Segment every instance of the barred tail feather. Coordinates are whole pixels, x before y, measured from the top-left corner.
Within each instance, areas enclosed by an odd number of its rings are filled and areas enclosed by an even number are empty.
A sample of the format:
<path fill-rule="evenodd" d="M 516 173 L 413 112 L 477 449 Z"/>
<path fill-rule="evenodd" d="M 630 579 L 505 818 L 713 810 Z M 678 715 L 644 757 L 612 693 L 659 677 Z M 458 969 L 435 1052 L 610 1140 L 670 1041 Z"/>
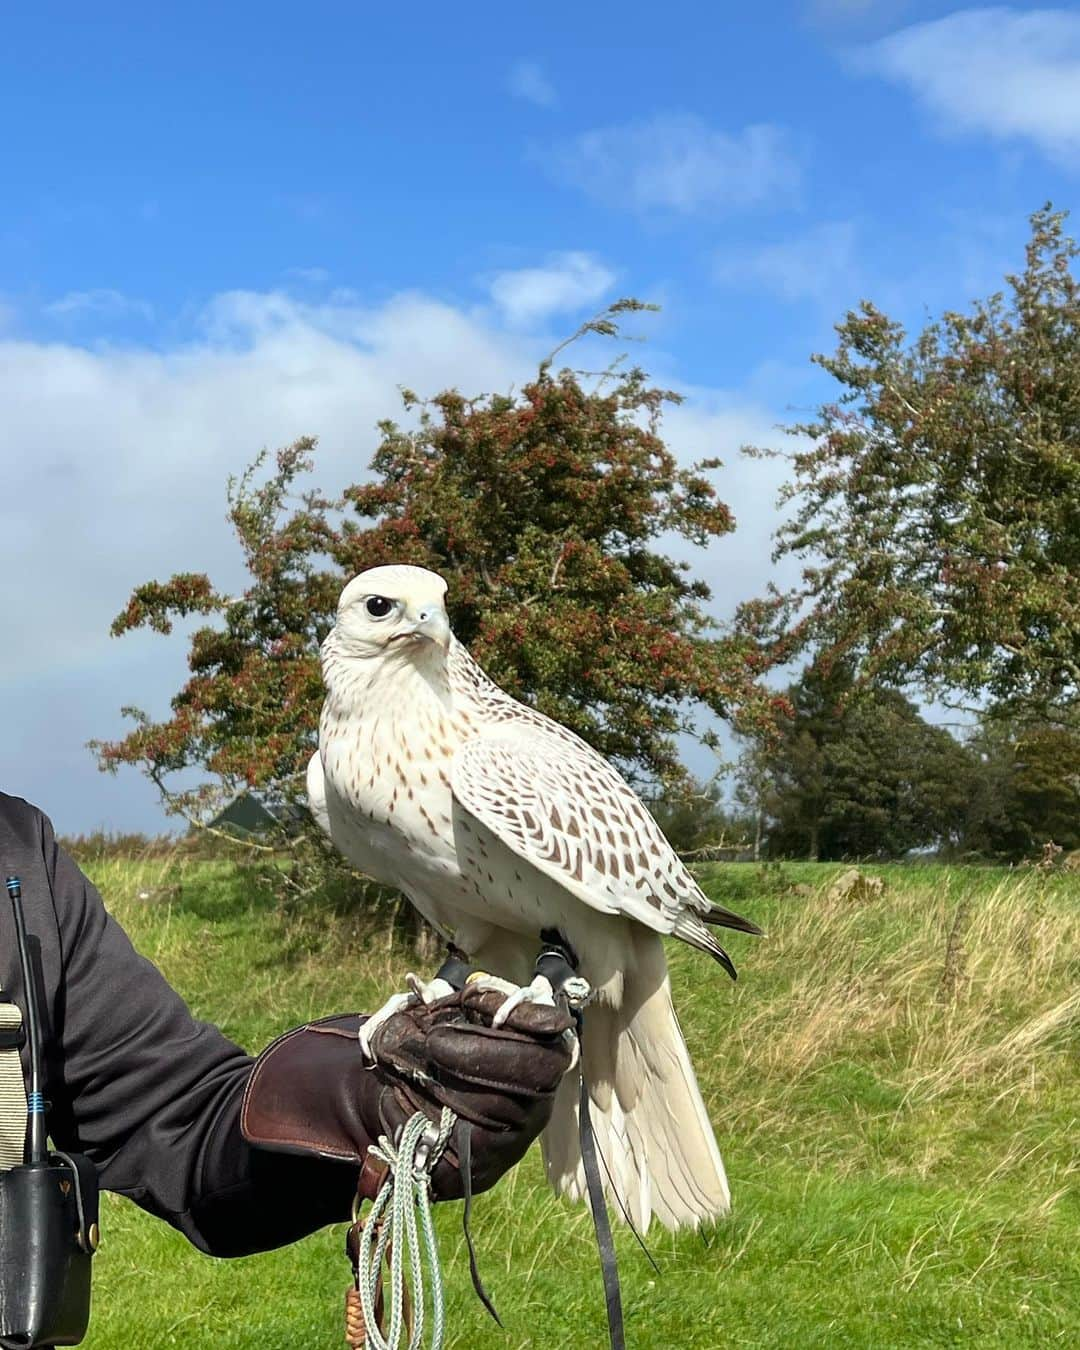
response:
<path fill-rule="evenodd" d="M 622 1212 L 643 1232 L 653 1214 L 668 1228 L 692 1227 L 726 1214 L 731 1205 L 724 1168 L 672 1003 L 662 944 L 658 936 L 635 926 L 633 937 L 635 963 L 626 971 L 621 1008 L 596 1003 L 585 1013 L 583 1061 L 603 1179 L 617 1216 Z M 574 1072 L 560 1086 L 551 1123 L 541 1138 L 549 1180 L 558 1192 L 583 1200 L 586 1190 L 578 1137 L 578 1082 Z"/>

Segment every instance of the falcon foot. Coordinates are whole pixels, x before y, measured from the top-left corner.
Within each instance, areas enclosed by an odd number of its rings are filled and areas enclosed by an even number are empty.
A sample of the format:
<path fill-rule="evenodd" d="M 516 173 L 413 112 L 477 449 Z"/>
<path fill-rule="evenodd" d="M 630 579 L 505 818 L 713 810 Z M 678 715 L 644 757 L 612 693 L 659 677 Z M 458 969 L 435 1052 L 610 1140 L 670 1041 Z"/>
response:
<path fill-rule="evenodd" d="M 365 1060 L 373 1063 L 375 1059 L 371 1046 L 372 1039 L 378 1028 L 397 1013 L 418 1001 L 427 1005 L 454 992 L 453 986 L 438 976 L 426 983 L 413 973 L 409 973 L 405 978 L 411 992 L 392 995 L 381 1008 L 364 1022 L 359 1030 L 358 1037 Z"/>
<path fill-rule="evenodd" d="M 541 974 L 537 974 L 530 985 L 516 988 L 507 997 L 492 1018 L 492 1027 L 498 1027 L 503 1025 L 514 1008 L 526 1003 L 530 1003 L 553 1007 L 555 1003 L 554 991 L 551 982 Z"/>
<path fill-rule="evenodd" d="M 454 986 L 443 978 L 437 975 L 429 982 L 425 982 L 413 973 L 408 973 L 405 978 L 412 994 L 425 1005 L 429 1005 L 454 993 Z"/>
<path fill-rule="evenodd" d="M 557 997 L 564 997 L 571 1010 L 577 1011 L 584 1007 L 592 997 L 593 992 L 590 983 L 577 973 L 578 960 L 573 949 L 560 933 L 546 930 L 540 935 L 545 944 L 536 961 L 534 978 L 530 985 L 522 987 L 509 994 L 506 1000 L 493 1019 L 493 1025 L 502 1025 L 515 1007 L 527 1002 L 553 1006 Z"/>
<path fill-rule="evenodd" d="M 538 977 L 544 977 L 552 987 L 554 993 L 564 995 L 571 1010 L 578 1011 L 591 1000 L 593 993 L 590 983 L 577 973 L 579 962 L 575 951 L 566 938 L 556 930 L 544 930 L 540 936 L 545 945 L 537 958 L 535 968 Z"/>
<path fill-rule="evenodd" d="M 446 959 L 436 975 L 436 982 L 446 981 L 453 990 L 460 990 L 471 985 L 481 990 L 493 990 L 507 996 L 517 992 L 517 985 L 473 966 L 465 953 L 451 946 Z"/>

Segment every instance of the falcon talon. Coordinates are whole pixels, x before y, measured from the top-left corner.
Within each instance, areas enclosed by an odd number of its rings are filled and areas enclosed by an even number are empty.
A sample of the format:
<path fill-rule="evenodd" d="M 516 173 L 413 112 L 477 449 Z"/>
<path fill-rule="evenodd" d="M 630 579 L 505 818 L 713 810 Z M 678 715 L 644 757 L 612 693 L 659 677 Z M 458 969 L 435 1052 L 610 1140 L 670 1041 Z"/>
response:
<path fill-rule="evenodd" d="M 520 987 L 510 994 L 492 1018 L 492 1026 L 497 1028 L 504 1024 L 513 1010 L 522 1004 L 529 1003 L 544 1006 L 555 1006 L 554 992 L 551 983 L 542 975 L 536 975 L 529 986 Z"/>
<path fill-rule="evenodd" d="M 410 972 L 406 976 L 406 982 L 412 994 L 426 1006 L 454 993 L 454 986 L 446 980 L 437 976 L 429 982 L 424 982 L 416 975 Z"/>
<path fill-rule="evenodd" d="M 416 995 L 400 993 L 391 996 L 384 1005 L 361 1025 L 358 1032 L 358 1039 L 364 1059 L 372 1064 L 376 1059 L 372 1046 L 374 1037 L 383 1024 L 400 1011 L 414 1003 Z"/>

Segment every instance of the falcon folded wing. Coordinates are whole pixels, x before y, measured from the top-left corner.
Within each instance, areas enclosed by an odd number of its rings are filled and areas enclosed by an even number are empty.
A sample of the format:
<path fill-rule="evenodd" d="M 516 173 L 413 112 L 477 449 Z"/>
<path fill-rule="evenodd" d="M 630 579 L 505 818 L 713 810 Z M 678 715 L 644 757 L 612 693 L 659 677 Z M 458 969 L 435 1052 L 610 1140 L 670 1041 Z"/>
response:
<path fill-rule="evenodd" d="M 466 741 L 455 754 L 452 770 L 453 792 L 461 805 L 512 850 L 596 910 L 632 917 L 660 932 L 700 937 L 702 917 L 724 924 L 729 912 L 712 906 L 634 792 L 606 762 L 576 737 L 531 728 L 505 729 Z M 729 916 L 740 927 L 753 927 L 733 914 Z"/>

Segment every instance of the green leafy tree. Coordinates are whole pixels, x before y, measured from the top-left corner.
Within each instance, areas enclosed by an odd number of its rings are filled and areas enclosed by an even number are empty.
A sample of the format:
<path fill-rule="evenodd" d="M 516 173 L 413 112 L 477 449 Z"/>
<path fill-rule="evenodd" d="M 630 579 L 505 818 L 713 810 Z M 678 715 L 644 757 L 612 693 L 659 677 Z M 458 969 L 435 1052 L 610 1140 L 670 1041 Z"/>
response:
<path fill-rule="evenodd" d="M 1047 207 L 1034 215 L 1024 271 L 1007 278 L 1008 288 L 962 313 L 947 313 L 914 338 L 869 302 L 839 323 L 836 353 L 813 358 L 840 384 L 839 398 L 822 406 L 813 421 L 789 429 L 810 441 L 791 456 L 793 476 L 783 496 L 794 512 L 778 534 L 778 553 L 803 560 L 802 583 L 794 591 L 743 607 L 746 630 L 782 632 L 791 648 L 855 663 L 862 680 L 913 685 L 938 698 L 967 700 L 1043 722 L 1077 721 L 1080 700 L 1080 291 L 1074 271 L 1077 247 L 1063 231 L 1064 216 Z"/>
<path fill-rule="evenodd" d="M 648 801 L 650 811 L 675 849 L 685 855 L 704 855 L 726 850 L 740 850 L 748 847 L 753 836 L 753 820 L 748 814 L 737 809 L 733 810 L 724 803 L 721 783 L 716 781 L 706 784 L 690 779 L 662 796 Z"/>
<path fill-rule="evenodd" d="M 978 763 L 978 772 L 966 812 L 962 841 L 962 850 L 1008 861 L 1016 861 L 1041 855 L 1044 846 L 1051 843 L 1065 850 L 1080 849 L 1080 736 L 1075 729 L 1064 727 L 1026 726 L 991 720 L 973 736 L 969 745 Z"/>
<path fill-rule="evenodd" d="M 734 800 L 736 812 L 744 820 L 754 863 L 761 859 L 767 807 L 771 790 L 770 759 L 776 743 L 772 736 L 759 736 L 746 737 L 745 748 L 734 765 Z M 792 717 L 794 711 L 789 702 L 785 714 Z"/>
<path fill-rule="evenodd" d="M 750 727 L 767 723 L 777 699 L 757 681 L 767 657 L 750 637 L 720 635 L 706 613 L 709 589 L 663 551 L 663 536 L 703 547 L 734 527 L 708 478 L 717 460 L 683 469 L 660 435 L 662 411 L 678 396 L 651 385 L 641 369 L 613 369 L 590 389 L 569 369 L 554 373 L 550 359 L 518 394 L 471 398 L 450 390 L 425 403 L 405 393 L 414 426 L 383 422 L 369 477 L 331 498 L 312 490 L 297 497 L 300 478 L 312 467 L 313 440 L 305 439 L 280 452 L 268 476 L 262 459 L 229 488 L 229 516 L 243 549 L 251 584 L 239 596 L 224 596 L 204 573 L 187 573 L 139 586 L 113 625 L 115 635 L 145 627 L 167 634 L 177 619 L 193 614 L 212 619 L 190 637 L 190 677 L 173 698 L 171 715 L 161 722 L 129 707 L 135 726 L 123 740 L 95 745 L 103 768 L 137 764 L 158 784 L 171 807 L 199 820 L 242 785 L 285 796 L 301 792 L 303 769 L 316 741 L 322 690 L 317 648 L 332 624 L 338 594 L 351 575 L 389 561 L 422 565 L 446 576 L 452 627 L 498 683 L 573 729 L 643 783 L 678 782 L 683 776 L 673 738 L 698 729 L 705 710 Z M 619 314 L 643 306 L 626 300 L 579 330 L 611 335 Z M 203 775 L 196 787 L 176 788 L 193 770 Z"/>
<path fill-rule="evenodd" d="M 901 856 L 913 849 L 955 841 L 963 827 L 973 765 L 970 755 L 946 730 L 928 724 L 909 701 L 895 690 L 874 688 L 855 691 L 850 669 L 839 666 L 827 674 L 812 667 L 788 693 L 793 710 L 774 746 L 759 757 L 769 777 L 765 795 L 768 852 L 774 856 L 805 856 L 815 859 Z"/>

